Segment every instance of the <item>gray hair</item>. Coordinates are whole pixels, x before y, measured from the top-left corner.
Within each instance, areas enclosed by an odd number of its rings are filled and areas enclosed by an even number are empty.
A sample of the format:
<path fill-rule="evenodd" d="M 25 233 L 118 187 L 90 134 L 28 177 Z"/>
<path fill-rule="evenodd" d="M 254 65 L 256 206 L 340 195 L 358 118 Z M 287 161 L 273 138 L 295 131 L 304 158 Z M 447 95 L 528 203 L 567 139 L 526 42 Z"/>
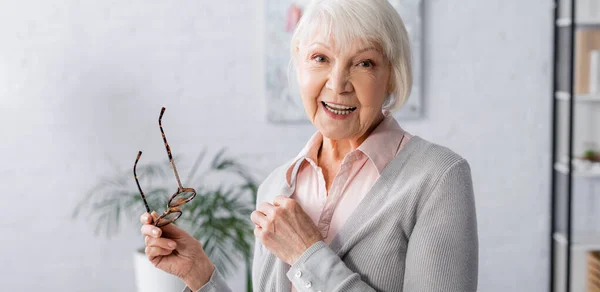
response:
<path fill-rule="evenodd" d="M 403 21 L 393 6 L 386 0 L 312 0 L 305 10 L 294 32 L 291 42 L 291 50 L 292 60 L 296 61 L 299 45 L 317 32 L 332 37 L 337 46 L 341 49 L 345 46 L 351 45 L 353 40 L 358 40 L 380 46 L 385 57 L 390 61 L 392 68 L 390 87 L 392 91 L 384 103 L 383 108 L 389 110 L 399 109 L 407 100 L 410 94 L 413 80 L 410 41 Z"/>

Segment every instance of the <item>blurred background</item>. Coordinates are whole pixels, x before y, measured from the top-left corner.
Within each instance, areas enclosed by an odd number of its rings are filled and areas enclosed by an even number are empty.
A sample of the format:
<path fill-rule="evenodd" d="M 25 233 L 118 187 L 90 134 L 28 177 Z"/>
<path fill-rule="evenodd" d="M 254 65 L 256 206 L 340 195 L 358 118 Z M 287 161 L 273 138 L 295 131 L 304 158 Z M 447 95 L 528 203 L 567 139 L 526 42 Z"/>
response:
<path fill-rule="evenodd" d="M 204 166 L 225 146 L 228 157 L 246 167 L 246 173 L 260 182 L 270 171 L 296 155 L 316 129 L 307 122 L 275 122 L 269 118 L 266 65 L 270 51 L 266 37 L 268 22 L 266 0 L 170 1 L 0 0 L 0 217 L 1 291 L 137 291 L 136 280 L 142 277 L 135 264 L 135 251 L 143 245 L 138 218 L 145 209 L 135 200 L 115 225 L 113 212 L 106 215 L 92 204 L 73 217 L 77 205 L 89 196 L 98 203 L 107 198 L 109 206 L 124 204 L 108 192 L 137 193 L 131 169 L 138 150 L 145 151 L 138 166 L 163 165 L 167 158 L 157 123 L 160 108 L 166 107 L 163 125 L 183 179 L 192 171 L 198 154 L 205 153 Z M 548 291 L 550 279 L 553 53 L 554 9 L 552 1 L 495 0 L 431 1 L 422 2 L 421 54 L 422 68 L 420 116 L 398 120 L 404 130 L 448 147 L 468 159 L 472 169 L 478 215 L 480 250 L 479 291 Z M 242 258 L 235 258 L 228 279 L 235 291 L 245 291 L 247 271 Z M 154 197 L 164 202 L 177 187 L 167 167 L 164 195 L 158 189 Z M 149 181 L 151 170 L 147 169 L 142 185 L 147 193 L 162 180 Z M 207 183 L 226 186 L 228 178 L 218 175 Z M 96 233 L 98 225 L 110 225 Z"/>

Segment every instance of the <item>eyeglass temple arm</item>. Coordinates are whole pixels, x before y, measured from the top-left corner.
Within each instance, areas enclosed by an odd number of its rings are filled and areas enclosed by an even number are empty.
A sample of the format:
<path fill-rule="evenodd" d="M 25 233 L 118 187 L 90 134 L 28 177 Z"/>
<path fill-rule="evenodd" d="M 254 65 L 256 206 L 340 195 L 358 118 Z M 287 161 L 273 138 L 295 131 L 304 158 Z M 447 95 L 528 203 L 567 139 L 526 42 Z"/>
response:
<path fill-rule="evenodd" d="M 180 190 L 184 190 L 183 189 L 177 170 L 173 160 L 171 152 L 170 147 L 167 141 L 166 136 L 163 129 L 161 120 L 166 109 L 165 107 L 162 107 L 161 112 L 159 118 L 159 125 L 167 152 L 171 166 L 172 167 Z"/>
<path fill-rule="evenodd" d="M 139 151 L 139 152 L 136 159 L 134 164 L 133 171 L 136 183 L 143 201 L 147 212 L 149 213 L 151 212 L 146 199 L 142 190 L 139 183 L 138 177 L 136 173 L 136 167 L 139 160 L 142 154 L 142 151 Z"/>

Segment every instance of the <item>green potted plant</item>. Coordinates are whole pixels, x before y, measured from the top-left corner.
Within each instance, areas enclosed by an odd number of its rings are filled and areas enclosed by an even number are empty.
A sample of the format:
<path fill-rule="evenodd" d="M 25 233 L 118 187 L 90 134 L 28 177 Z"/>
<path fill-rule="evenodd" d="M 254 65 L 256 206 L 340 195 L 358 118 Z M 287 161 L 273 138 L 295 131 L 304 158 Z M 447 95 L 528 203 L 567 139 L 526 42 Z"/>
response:
<path fill-rule="evenodd" d="M 225 155 L 225 149 L 220 149 L 206 167 L 202 167 L 206 151 L 202 151 L 191 168 L 181 173 L 188 173 L 187 179 L 183 181 L 186 186 L 194 188 L 197 193 L 196 197 L 182 207 L 183 215 L 174 223 L 184 229 L 201 242 L 206 252 L 219 270 L 225 275 L 229 275 L 235 268 L 236 262 L 242 261 L 246 262 L 247 291 L 252 291 L 251 276 L 251 268 L 252 248 L 254 239 L 253 228 L 249 217 L 254 208 L 258 184 L 248 168 L 238 161 Z M 73 213 L 74 219 L 83 214 L 95 223 L 95 234 L 103 233 L 108 237 L 117 233 L 121 224 L 125 221 L 131 224 L 139 224 L 139 217 L 145 210 L 131 170 L 119 171 L 115 175 L 105 178 L 90 190 L 76 207 Z M 160 213 L 166 207 L 166 203 L 172 192 L 174 180 L 170 166 L 168 162 L 138 163 L 137 173 L 150 208 Z M 143 290 L 140 286 L 149 283 L 157 291 L 181 291 L 181 281 L 153 267 L 145 257 L 144 248 L 142 247 L 133 253 L 138 289 Z M 159 277 L 171 282 L 162 287 L 156 282 Z M 205 170 L 199 173 L 201 167 Z M 173 288 L 173 283 L 179 283 Z"/>
<path fill-rule="evenodd" d="M 599 153 L 592 149 L 589 149 L 584 152 L 583 159 L 586 160 L 593 162 L 600 162 L 600 153 Z"/>

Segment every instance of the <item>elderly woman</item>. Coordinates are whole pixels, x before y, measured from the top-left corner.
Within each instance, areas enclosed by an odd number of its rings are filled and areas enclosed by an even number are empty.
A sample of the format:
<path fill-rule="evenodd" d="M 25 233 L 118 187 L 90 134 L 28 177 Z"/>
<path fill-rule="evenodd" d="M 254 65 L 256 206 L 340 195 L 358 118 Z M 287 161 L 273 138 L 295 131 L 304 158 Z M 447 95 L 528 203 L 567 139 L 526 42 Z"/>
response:
<path fill-rule="evenodd" d="M 408 36 L 400 16 L 386 0 L 313 0 L 295 30 L 291 43 L 291 52 L 306 113 L 317 131 L 296 157 L 273 171 L 260 186 L 256 210 L 251 214 L 256 238 L 252 278 L 255 291 L 357 291 L 476 291 L 478 271 L 478 243 L 476 217 L 470 169 L 465 159 L 450 150 L 404 131 L 388 112 L 402 106 L 411 90 L 411 57 Z M 159 228 L 151 224 L 152 218 L 146 213 L 142 217 L 147 256 L 156 267 L 180 277 L 187 285 L 186 291 L 231 291 L 227 284 L 206 255 L 198 241 L 172 224 Z"/>

